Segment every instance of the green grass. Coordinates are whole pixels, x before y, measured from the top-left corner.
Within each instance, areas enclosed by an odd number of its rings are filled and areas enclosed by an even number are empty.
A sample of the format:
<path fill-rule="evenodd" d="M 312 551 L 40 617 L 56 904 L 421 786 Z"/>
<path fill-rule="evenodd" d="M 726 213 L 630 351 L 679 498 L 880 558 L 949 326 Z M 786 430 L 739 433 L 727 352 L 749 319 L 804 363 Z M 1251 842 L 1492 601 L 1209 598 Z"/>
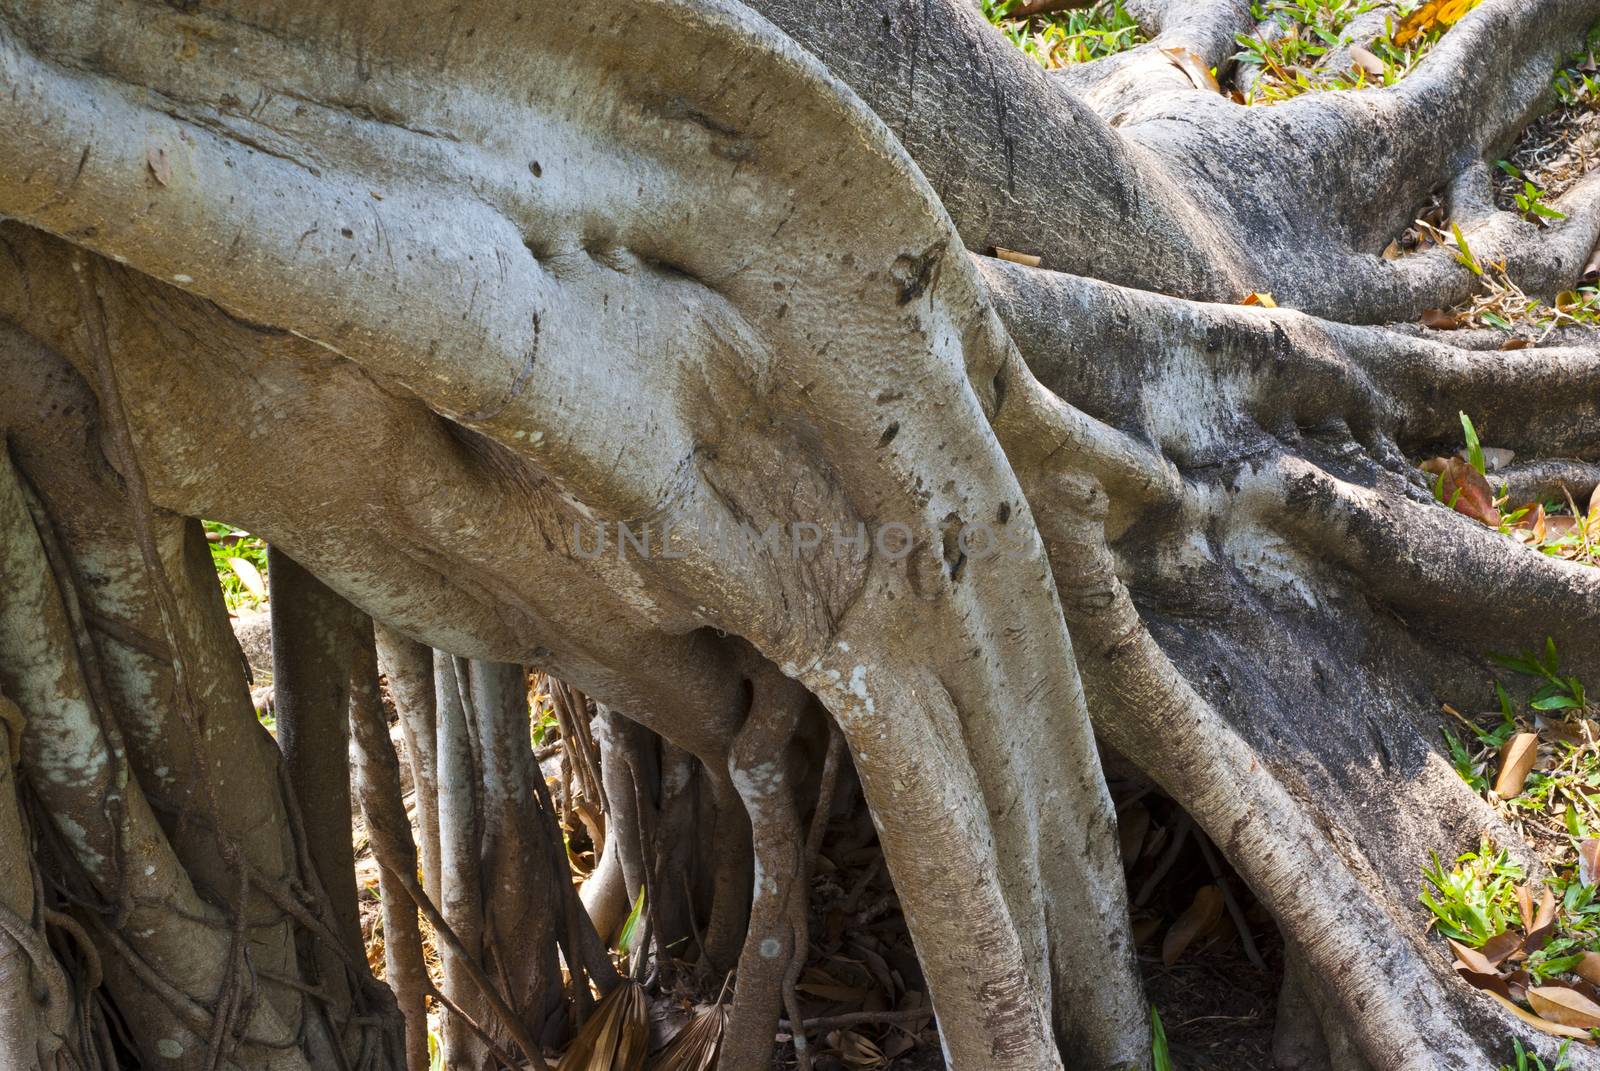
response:
<path fill-rule="evenodd" d="M 1520 1041 L 1514 1039 L 1515 1063 L 1501 1066 L 1500 1071 L 1566 1071 L 1568 1064 L 1567 1056 L 1568 1042 L 1563 1042 L 1558 1052 L 1556 1063 L 1552 1065 L 1546 1065 L 1536 1053 L 1529 1053 L 1524 1050 Z"/>
<path fill-rule="evenodd" d="M 1022 5 L 1016 0 L 982 0 L 982 12 L 1013 44 L 1046 68 L 1058 68 L 1105 57 L 1128 49 L 1147 40 L 1119 0 L 1104 0 L 1091 8 L 1022 18 L 1015 18 L 1009 13 Z"/>
<path fill-rule="evenodd" d="M 1349 30 L 1355 19 L 1380 7 L 1378 0 L 1258 0 L 1252 4 L 1252 13 L 1259 22 L 1273 20 L 1279 32 L 1237 36 L 1241 50 L 1235 57 L 1239 63 L 1263 69 L 1263 74 L 1246 97 L 1245 104 L 1276 103 L 1312 91 L 1349 90 L 1391 85 L 1407 74 L 1449 27 L 1436 24 L 1402 46 L 1395 43 L 1395 33 L 1406 17 L 1422 5 L 1418 2 L 1400 4 L 1399 19 L 1387 18 L 1383 30 L 1370 40 L 1357 40 Z M 1367 49 L 1383 64 L 1381 74 L 1358 68 L 1322 69 L 1325 56 L 1353 45 Z"/>
<path fill-rule="evenodd" d="M 267 572 L 266 542 L 247 532 L 218 521 L 203 521 L 209 548 L 229 612 L 258 607 L 266 601 L 251 587 L 257 584 L 264 585 Z M 264 595 L 264 586 L 259 591 Z"/>
<path fill-rule="evenodd" d="M 1496 851 L 1485 838 L 1478 851 L 1459 855 L 1453 867 L 1446 869 L 1435 853 L 1431 866 L 1423 869 L 1424 886 L 1418 898 L 1434 915 L 1434 926 L 1442 934 L 1471 947 L 1479 947 L 1520 920 L 1516 887 L 1524 878 L 1522 868 L 1512 861 L 1504 850 Z"/>

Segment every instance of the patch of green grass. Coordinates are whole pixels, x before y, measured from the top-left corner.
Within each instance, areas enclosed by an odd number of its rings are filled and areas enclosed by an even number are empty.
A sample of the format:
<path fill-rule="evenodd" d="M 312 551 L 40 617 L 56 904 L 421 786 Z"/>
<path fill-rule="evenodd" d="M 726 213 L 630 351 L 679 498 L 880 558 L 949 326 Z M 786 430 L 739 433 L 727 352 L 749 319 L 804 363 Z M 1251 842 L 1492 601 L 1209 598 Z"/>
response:
<path fill-rule="evenodd" d="M 982 10 L 986 18 L 1003 32 L 1012 43 L 1047 69 L 1058 68 L 1105 57 L 1128 49 L 1147 40 L 1120 0 L 1103 0 L 1091 8 L 1018 18 L 1011 13 L 1024 5 L 1018 0 L 982 0 Z"/>
<path fill-rule="evenodd" d="M 1239 34 L 1236 39 L 1241 48 L 1236 61 L 1263 69 L 1263 76 L 1253 85 L 1244 103 L 1276 103 L 1311 91 L 1350 90 L 1392 85 L 1412 69 L 1449 27 L 1441 24 L 1432 25 L 1399 45 L 1395 42 L 1406 17 L 1423 5 L 1420 1 L 1400 4 L 1397 18 L 1387 17 L 1383 31 L 1369 40 L 1357 40 L 1349 30 L 1355 19 L 1380 7 L 1379 0 L 1255 0 L 1251 10 L 1258 22 L 1279 27 L 1278 33 Z M 1356 65 L 1341 69 L 1324 68 L 1325 57 L 1352 45 L 1366 49 L 1382 68 L 1381 72 Z"/>
<path fill-rule="evenodd" d="M 267 573 L 267 545 L 264 541 L 241 529 L 216 521 L 202 521 L 208 545 L 229 612 L 258 607 L 265 602 L 265 580 Z"/>
<path fill-rule="evenodd" d="M 1496 851 L 1486 838 L 1477 852 L 1467 852 L 1456 859 L 1454 867 L 1447 869 L 1434 854 L 1432 865 L 1423 869 L 1424 886 L 1418 898 L 1434 914 L 1434 925 L 1443 935 L 1475 948 L 1506 930 L 1520 919 L 1516 889 L 1524 876 L 1522 869 L 1504 850 Z"/>

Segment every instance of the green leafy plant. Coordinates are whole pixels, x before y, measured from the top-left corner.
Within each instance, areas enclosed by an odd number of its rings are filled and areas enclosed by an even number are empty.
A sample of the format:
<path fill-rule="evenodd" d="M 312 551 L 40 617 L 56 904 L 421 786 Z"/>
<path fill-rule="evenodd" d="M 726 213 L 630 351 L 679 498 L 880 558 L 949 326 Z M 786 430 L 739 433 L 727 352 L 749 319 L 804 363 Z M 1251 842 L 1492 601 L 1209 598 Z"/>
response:
<path fill-rule="evenodd" d="M 1563 1042 L 1558 1052 L 1556 1064 L 1547 1066 L 1537 1054 L 1525 1051 L 1520 1041 L 1513 1039 L 1515 1063 L 1501 1066 L 1500 1071 L 1566 1071 L 1569 1065 L 1567 1056 L 1568 1042 Z"/>
<path fill-rule="evenodd" d="M 1560 671 L 1559 653 L 1553 638 L 1548 637 L 1544 652 L 1525 652 L 1517 656 L 1491 655 L 1491 659 L 1505 668 L 1522 675 L 1540 679 L 1542 683 L 1529 699 L 1529 707 L 1542 712 L 1582 710 L 1587 706 L 1586 693 L 1582 682 L 1575 676 L 1563 676 Z"/>
<path fill-rule="evenodd" d="M 1418 898 L 1435 916 L 1434 925 L 1443 935 L 1476 948 L 1503 931 L 1520 918 L 1515 888 L 1524 876 L 1521 867 L 1512 861 L 1504 850 L 1496 851 L 1485 839 L 1477 852 L 1469 852 L 1459 856 L 1454 867 L 1446 869 L 1435 853 L 1431 866 L 1423 869 L 1424 886 Z"/>

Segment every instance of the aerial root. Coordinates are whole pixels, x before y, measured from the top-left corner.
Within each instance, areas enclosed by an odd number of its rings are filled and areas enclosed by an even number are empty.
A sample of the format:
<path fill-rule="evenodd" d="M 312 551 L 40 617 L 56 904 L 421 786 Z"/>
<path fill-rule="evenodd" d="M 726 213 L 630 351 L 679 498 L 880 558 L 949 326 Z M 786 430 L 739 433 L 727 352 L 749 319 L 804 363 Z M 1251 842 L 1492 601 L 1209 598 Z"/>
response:
<path fill-rule="evenodd" d="M 1263 522 L 1357 574 L 1370 596 L 1396 608 L 1479 637 L 1487 628 L 1515 643 L 1537 647 L 1551 634 L 1581 658 L 1594 658 L 1600 643 L 1600 572 L 1534 553 L 1485 526 L 1432 502 L 1417 502 L 1345 483 L 1301 459 L 1281 456 L 1268 465 L 1240 476 L 1240 492 Z"/>
<path fill-rule="evenodd" d="M 1358 876 L 1359 859 L 1345 859 L 1328 847 L 1352 849 L 1329 840 L 1235 729 L 1189 684 L 1143 625 L 1103 537 L 1104 494 L 1094 485 L 1058 474 L 1051 488 L 1028 487 L 1030 499 L 1054 503 L 1041 525 L 1098 731 L 1104 740 L 1150 775 L 1192 816 L 1277 918 L 1288 942 L 1298 948 L 1319 977 L 1339 980 L 1326 986 L 1330 1006 L 1352 1021 L 1352 1038 L 1366 1052 L 1400 1053 L 1390 1066 L 1407 1071 L 1439 1071 L 1481 1058 L 1456 1024 L 1414 1009 L 1435 1006 L 1426 1000 L 1396 999 L 1396 993 L 1431 988 L 1436 981 L 1396 935 L 1394 922 L 1366 892 Z M 1349 972 L 1350 962 L 1366 962 L 1374 954 L 1387 957 L 1386 971 Z"/>
<path fill-rule="evenodd" d="M 805 851 L 794 793 L 795 771 L 788 757 L 790 743 L 810 696 L 803 687 L 773 671 L 759 674 L 748 718 L 735 739 L 729 763 L 750 820 L 757 867 L 748 927 L 739 960 L 732 1012 L 723 1041 L 721 1061 L 731 1071 L 757 1071 L 770 1065 L 772 1040 L 779 1017 L 784 981 L 797 946 L 791 906 L 798 896 L 804 910 L 803 876 Z"/>

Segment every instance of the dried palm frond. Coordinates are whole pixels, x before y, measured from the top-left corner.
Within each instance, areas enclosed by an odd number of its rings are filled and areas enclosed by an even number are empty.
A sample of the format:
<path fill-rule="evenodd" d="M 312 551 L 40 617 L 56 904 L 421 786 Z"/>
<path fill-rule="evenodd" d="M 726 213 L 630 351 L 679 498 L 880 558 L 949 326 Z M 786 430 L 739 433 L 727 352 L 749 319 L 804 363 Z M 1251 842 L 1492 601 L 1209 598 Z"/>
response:
<path fill-rule="evenodd" d="M 691 1020 L 662 1051 L 651 1065 L 650 1071 L 711 1071 L 715 1066 L 727 1020 L 727 1006 L 720 1004 L 700 1006 Z"/>
<path fill-rule="evenodd" d="M 642 987 L 633 981 L 624 980 L 601 1000 L 560 1061 L 557 1071 L 642 1071 L 648 1050 L 649 1032 L 647 1009 Z"/>

